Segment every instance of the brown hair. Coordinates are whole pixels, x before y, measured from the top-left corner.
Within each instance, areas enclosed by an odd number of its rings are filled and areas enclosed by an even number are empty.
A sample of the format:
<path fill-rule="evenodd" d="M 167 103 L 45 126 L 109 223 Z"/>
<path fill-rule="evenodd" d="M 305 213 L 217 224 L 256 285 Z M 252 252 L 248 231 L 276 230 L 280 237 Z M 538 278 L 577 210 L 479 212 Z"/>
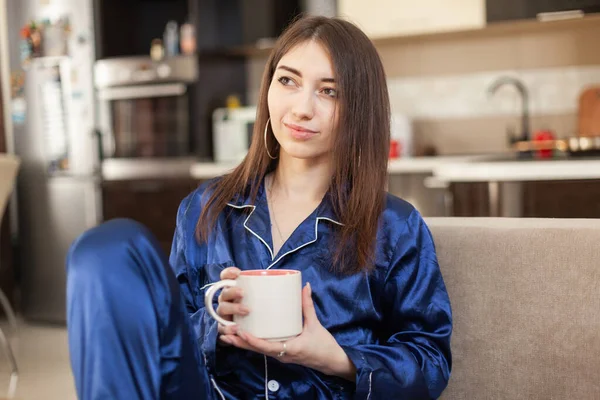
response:
<path fill-rule="evenodd" d="M 262 79 L 252 140 L 248 153 L 245 158 L 235 170 L 214 183 L 207 191 L 210 195 L 197 224 L 198 239 L 205 242 L 216 225 L 218 216 L 236 195 L 247 194 L 255 201 L 259 187 L 265 175 L 275 169 L 277 161 L 270 158 L 265 149 L 263 131 L 269 117 L 267 95 L 277 65 L 283 56 L 295 46 L 309 40 L 315 40 L 327 50 L 332 61 L 338 95 L 337 111 L 339 118 L 333 137 L 332 159 L 334 170 L 329 190 L 334 212 L 343 226 L 337 227 L 333 262 L 334 269 L 345 274 L 352 274 L 363 270 L 370 271 L 374 265 L 374 249 L 380 214 L 384 210 L 390 128 L 390 106 L 384 70 L 377 51 L 366 35 L 354 25 L 341 19 L 311 16 L 300 18 L 289 26 L 278 40 L 269 57 Z M 270 128 L 267 142 L 271 153 L 275 156 L 279 148 Z"/>

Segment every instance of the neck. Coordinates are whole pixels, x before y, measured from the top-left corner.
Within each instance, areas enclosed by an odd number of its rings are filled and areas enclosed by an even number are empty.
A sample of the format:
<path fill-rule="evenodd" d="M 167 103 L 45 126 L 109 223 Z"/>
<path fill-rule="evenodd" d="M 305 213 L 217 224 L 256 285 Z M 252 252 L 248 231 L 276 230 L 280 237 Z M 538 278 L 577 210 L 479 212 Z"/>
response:
<path fill-rule="evenodd" d="M 311 160 L 304 160 L 290 157 L 281 150 L 280 159 L 277 168 L 274 172 L 272 179 L 272 190 L 277 191 L 280 196 L 290 199 L 301 201 L 320 202 L 329 188 L 332 174 L 332 169 L 328 160 L 319 161 Z"/>

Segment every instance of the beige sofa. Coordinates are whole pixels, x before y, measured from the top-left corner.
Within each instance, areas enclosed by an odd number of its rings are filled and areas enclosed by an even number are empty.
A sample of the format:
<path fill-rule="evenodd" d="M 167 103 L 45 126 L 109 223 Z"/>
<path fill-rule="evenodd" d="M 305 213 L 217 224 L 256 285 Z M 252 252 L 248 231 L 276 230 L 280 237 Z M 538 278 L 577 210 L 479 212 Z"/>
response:
<path fill-rule="evenodd" d="M 453 369 L 449 385 L 442 399 L 600 399 L 600 220 L 479 218 L 428 218 L 427 222 L 434 236 L 440 264 L 451 300 L 454 315 L 453 352 Z"/>

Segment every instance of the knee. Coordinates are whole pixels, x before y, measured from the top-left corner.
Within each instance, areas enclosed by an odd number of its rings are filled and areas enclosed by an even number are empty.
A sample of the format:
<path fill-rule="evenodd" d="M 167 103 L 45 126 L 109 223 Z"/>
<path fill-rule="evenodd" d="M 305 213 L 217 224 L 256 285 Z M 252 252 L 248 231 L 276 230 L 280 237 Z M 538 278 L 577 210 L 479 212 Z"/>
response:
<path fill-rule="evenodd" d="M 131 219 L 115 219 L 103 223 L 85 232 L 72 243 L 66 260 L 67 268 L 69 275 L 76 271 L 78 276 L 98 273 L 100 269 L 104 270 L 108 268 L 123 265 L 123 261 L 130 253 L 131 247 L 140 242 L 152 240 L 152 235 L 145 226 Z"/>

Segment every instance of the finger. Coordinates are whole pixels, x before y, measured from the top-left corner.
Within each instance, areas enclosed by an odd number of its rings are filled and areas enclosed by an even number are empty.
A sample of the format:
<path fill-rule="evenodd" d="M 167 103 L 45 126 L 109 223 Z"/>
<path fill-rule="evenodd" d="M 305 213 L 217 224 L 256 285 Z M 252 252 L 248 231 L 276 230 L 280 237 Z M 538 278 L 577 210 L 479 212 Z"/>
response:
<path fill-rule="evenodd" d="M 225 325 L 219 324 L 218 327 L 218 333 L 221 335 L 235 335 L 238 331 L 239 328 L 238 325 Z"/>
<path fill-rule="evenodd" d="M 236 335 L 225 335 L 220 337 L 220 340 L 225 343 L 239 348 L 256 352 L 258 352 L 258 350 L 253 348 L 246 342 L 243 339 Z"/>
<path fill-rule="evenodd" d="M 250 310 L 242 304 L 238 303 L 225 302 L 221 302 L 218 306 L 216 311 L 219 316 L 226 318 L 235 315 L 245 316 L 249 314 Z"/>
<path fill-rule="evenodd" d="M 230 340 L 227 340 L 227 335 L 218 335 L 218 340 L 222 346 L 228 347 L 232 345 Z"/>
<path fill-rule="evenodd" d="M 261 339 L 255 337 L 249 333 L 243 332 L 238 331 L 237 337 L 238 336 L 245 341 L 247 345 L 254 349 L 254 351 L 269 355 L 275 355 L 279 354 L 283 350 L 283 346 L 281 342 L 271 342 Z"/>
<path fill-rule="evenodd" d="M 231 337 L 236 335 L 219 335 L 218 340 L 219 338 L 219 342 L 220 342 L 225 346 L 232 346 L 234 345 L 232 340 Z"/>
<path fill-rule="evenodd" d="M 240 272 L 241 272 L 239 268 L 235 267 L 228 267 L 221 271 L 220 275 L 220 279 L 222 280 L 227 279 L 236 279 Z"/>
<path fill-rule="evenodd" d="M 243 290 L 240 288 L 236 287 L 233 287 L 229 288 L 224 288 L 218 298 L 219 303 L 222 302 L 232 302 L 235 300 L 241 300 L 243 297 Z"/>
<path fill-rule="evenodd" d="M 311 323 L 318 322 L 318 318 L 315 310 L 314 303 L 312 299 L 312 290 L 310 284 L 311 283 L 307 283 L 303 289 L 302 294 L 302 305 L 304 320 L 305 325 Z"/>

